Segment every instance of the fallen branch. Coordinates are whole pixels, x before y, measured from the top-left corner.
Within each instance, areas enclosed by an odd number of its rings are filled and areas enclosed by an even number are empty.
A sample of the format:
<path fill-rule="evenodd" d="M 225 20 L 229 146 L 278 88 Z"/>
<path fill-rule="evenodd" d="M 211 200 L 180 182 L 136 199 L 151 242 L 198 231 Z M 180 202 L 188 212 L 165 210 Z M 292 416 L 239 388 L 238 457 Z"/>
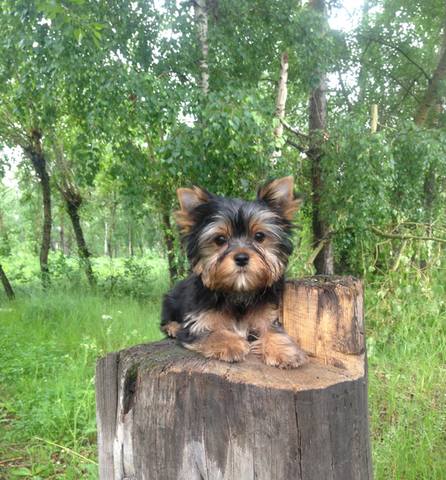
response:
<path fill-rule="evenodd" d="M 25 457 L 14 457 L 12 458 L 7 459 L 3 460 L 0 460 L 0 465 L 4 465 L 10 463 L 15 462 L 19 460 L 21 460 Z"/>
<path fill-rule="evenodd" d="M 391 239 L 410 240 L 431 241 L 446 244 L 446 239 L 438 238 L 439 237 L 420 236 L 397 234 L 384 232 L 377 228 L 371 225 L 371 230 L 376 234 L 382 237 Z"/>

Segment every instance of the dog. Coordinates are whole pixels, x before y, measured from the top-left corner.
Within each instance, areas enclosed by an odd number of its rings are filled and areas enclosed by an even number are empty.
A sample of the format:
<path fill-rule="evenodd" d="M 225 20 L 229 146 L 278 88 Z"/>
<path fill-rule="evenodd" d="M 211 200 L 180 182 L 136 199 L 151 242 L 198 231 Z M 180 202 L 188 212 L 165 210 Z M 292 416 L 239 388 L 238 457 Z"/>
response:
<path fill-rule="evenodd" d="M 293 177 L 289 176 L 271 181 L 258 190 L 256 200 L 252 201 L 217 196 L 199 187 L 177 189 L 177 194 L 180 206 L 176 216 L 191 268 L 191 276 L 177 284 L 164 298 L 162 310 L 161 329 L 167 336 L 175 338 L 185 348 L 199 353 L 205 357 L 230 362 L 241 362 L 249 352 L 259 356 L 267 365 L 283 368 L 296 368 L 308 362 L 307 356 L 285 332 L 279 320 L 279 309 L 284 288 L 284 274 L 292 248 L 291 236 L 293 215 L 298 209 L 300 202 L 293 194 L 294 184 Z"/>

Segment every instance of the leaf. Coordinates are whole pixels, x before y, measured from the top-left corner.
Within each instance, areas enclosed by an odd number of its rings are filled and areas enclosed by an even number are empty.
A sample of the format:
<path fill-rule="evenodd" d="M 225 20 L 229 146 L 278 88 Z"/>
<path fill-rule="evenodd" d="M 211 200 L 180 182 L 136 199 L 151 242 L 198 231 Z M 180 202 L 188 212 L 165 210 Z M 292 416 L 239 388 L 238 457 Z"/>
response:
<path fill-rule="evenodd" d="M 20 468 L 12 469 L 10 472 L 11 475 L 15 477 L 32 477 L 32 472 L 29 468 L 25 467 L 18 467 Z"/>

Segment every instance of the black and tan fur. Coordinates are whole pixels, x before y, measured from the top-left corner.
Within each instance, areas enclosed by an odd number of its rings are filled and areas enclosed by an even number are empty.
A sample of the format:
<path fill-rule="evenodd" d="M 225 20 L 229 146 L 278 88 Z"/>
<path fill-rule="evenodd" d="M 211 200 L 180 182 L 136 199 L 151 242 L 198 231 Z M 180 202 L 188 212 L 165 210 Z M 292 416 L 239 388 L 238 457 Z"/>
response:
<path fill-rule="evenodd" d="M 290 238 L 293 216 L 299 205 L 293 194 L 293 180 L 291 176 L 272 181 L 259 190 L 255 201 L 247 201 L 216 196 L 198 187 L 178 189 L 180 209 L 177 213 L 177 221 L 182 234 L 193 273 L 185 280 L 181 281 L 166 295 L 163 305 L 161 328 L 168 336 L 175 337 L 184 347 L 200 353 L 206 357 L 232 362 L 241 361 L 250 352 L 260 356 L 266 364 L 284 368 L 295 368 L 306 362 L 307 357 L 284 331 L 278 320 L 278 312 L 284 284 L 284 273 L 292 247 Z"/>

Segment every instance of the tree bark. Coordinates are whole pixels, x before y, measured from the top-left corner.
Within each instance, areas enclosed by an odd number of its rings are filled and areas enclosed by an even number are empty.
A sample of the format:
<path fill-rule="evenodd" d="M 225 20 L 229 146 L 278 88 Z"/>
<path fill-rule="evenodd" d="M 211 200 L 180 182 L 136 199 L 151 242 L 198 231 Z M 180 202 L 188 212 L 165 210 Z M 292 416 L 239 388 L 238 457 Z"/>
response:
<path fill-rule="evenodd" d="M 133 230 L 131 221 L 129 221 L 128 228 L 128 253 L 129 257 L 133 257 L 134 255 L 134 247 L 133 234 Z"/>
<path fill-rule="evenodd" d="M 87 246 L 80 221 L 79 210 L 82 203 L 82 198 L 80 194 L 65 186 L 66 187 L 59 187 L 65 202 L 67 212 L 70 218 L 75 236 L 79 256 L 83 265 L 87 279 L 91 287 L 96 286 L 96 280 L 93 271 L 90 258 L 91 254 Z"/>
<path fill-rule="evenodd" d="M 174 235 L 170 219 L 170 216 L 168 212 L 163 212 L 161 216 L 162 216 L 162 227 L 166 250 L 168 262 L 168 266 L 170 282 L 172 284 L 177 280 L 178 276 L 178 272 L 176 260 L 175 255 L 175 246 Z"/>
<path fill-rule="evenodd" d="M 276 116 L 278 123 L 274 131 L 274 136 L 278 144 L 281 140 L 283 135 L 283 122 L 285 118 L 285 111 L 287 96 L 288 65 L 288 53 L 284 52 L 281 57 L 280 73 L 279 78 L 277 95 L 276 102 Z M 277 148 L 273 153 L 271 158 L 273 161 L 281 157 L 282 153 L 281 148 Z"/>
<path fill-rule="evenodd" d="M 0 209 L 0 255 L 2 255 L 6 256 L 10 255 L 11 251 L 10 243 L 8 233 L 6 228 L 5 225 L 3 214 L 3 213 Z"/>
<path fill-rule="evenodd" d="M 104 224 L 104 256 L 110 256 L 111 258 L 111 249 L 109 241 L 109 225 L 107 221 L 105 221 Z"/>
<path fill-rule="evenodd" d="M 308 154 L 311 164 L 312 198 L 312 216 L 313 248 L 317 249 L 321 242 L 325 242 L 314 260 L 314 265 L 317 274 L 333 275 L 334 270 L 333 247 L 329 225 L 321 211 L 321 200 L 324 193 L 324 187 L 322 175 L 322 166 L 323 154 L 322 145 L 327 124 L 327 102 L 326 98 L 327 80 L 326 72 L 318 71 L 316 76 L 319 78 L 318 84 L 311 90 L 309 101 L 309 139 L 310 146 Z M 308 6 L 326 19 L 326 11 L 325 0 L 310 0 Z"/>
<path fill-rule="evenodd" d="M 414 117 L 414 121 L 417 125 L 421 126 L 425 124 L 430 110 L 438 103 L 440 92 L 441 83 L 446 79 L 446 22 L 444 22 L 443 27 L 442 41 L 441 43 L 439 60 L 422 99 L 418 106 L 417 110 Z"/>
<path fill-rule="evenodd" d="M 67 255 L 67 252 L 65 240 L 65 231 L 64 220 L 63 215 L 61 215 L 60 232 L 59 231 L 60 237 L 60 249 L 64 255 Z"/>
<path fill-rule="evenodd" d="M 15 294 L 11 285 L 8 278 L 7 278 L 6 274 L 3 269 L 1 263 L 0 266 L 0 278 L 3 285 L 4 289 L 6 295 L 9 300 L 13 300 L 15 298 Z"/>
<path fill-rule="evenodd" d="M 354 480 L 370 480 L 372 476 L 367 407 L 367 373 L 365 364 L 362 283 L 351 278 L 311 278 L 288 284 L 284 298 L 283 322 L 288 331 L 312 356 L 310 363 L 296 370 L 283 370 L 267 366 L 254 356 L 235 364 L 206 359 L 195 353 L 177 346 L 170 340 L 135 347 L 109 355 L 97 363 L 96 388 L 100 480 L 120 480 L 126 478 L 158 480 Z"/>
<path fill-rule="evenodd" d="M 49 272 L 48 259 L 51 241 L 52 218 L 51 207 L 51 197 L 50 178 L 47 170 L 46 159 L 42 149 L 41 139 L 43 135 L 37 130 L 33 130 L 31 134 L 31 140 L 30 144 L 25 150 L 31 161 L 36 174 L 40 182 L 42 191 L 43 213 L 43 219 L 42 236 L 39 260 L 43 287 L 45 288 L 50 285 L 50 277 Z"/>
<path fill-rule="evenodd" d="M 208 45 L 208 21 L 207 0 L 195 0 L 194 5 L 196 22 L 198 33 L 198 37 L 201 55 L 199 64 L 200 68 L 200 87 L 204 96 L 207 96 L 209 91 L 209 76 L 208 53 L 209 48 Z"/>
<path fill-rule="evenodd" d="M 446 77 L 446 20 L 443 24 L 443 31 L 439 57 L 437 65 L 429 82 L 428 86 L 415 114 L 414 119 L 415 124 L 421 127 L 425 125 L 430 111 L 437 106 L 440 100 L 440 94 L 441 86 Z M 431 165 L 425 174 L 424 183 L 424 196 L 425 220 L 427 225 L 426 234 L 429 238 L 433 234 L 432 230 L 433 212 L 434 204 L 436 197 L 437 184 L 435 172 L 435 168 Z M 420 259 L 420 263 L 425 263 L 425 259 Z"/>

